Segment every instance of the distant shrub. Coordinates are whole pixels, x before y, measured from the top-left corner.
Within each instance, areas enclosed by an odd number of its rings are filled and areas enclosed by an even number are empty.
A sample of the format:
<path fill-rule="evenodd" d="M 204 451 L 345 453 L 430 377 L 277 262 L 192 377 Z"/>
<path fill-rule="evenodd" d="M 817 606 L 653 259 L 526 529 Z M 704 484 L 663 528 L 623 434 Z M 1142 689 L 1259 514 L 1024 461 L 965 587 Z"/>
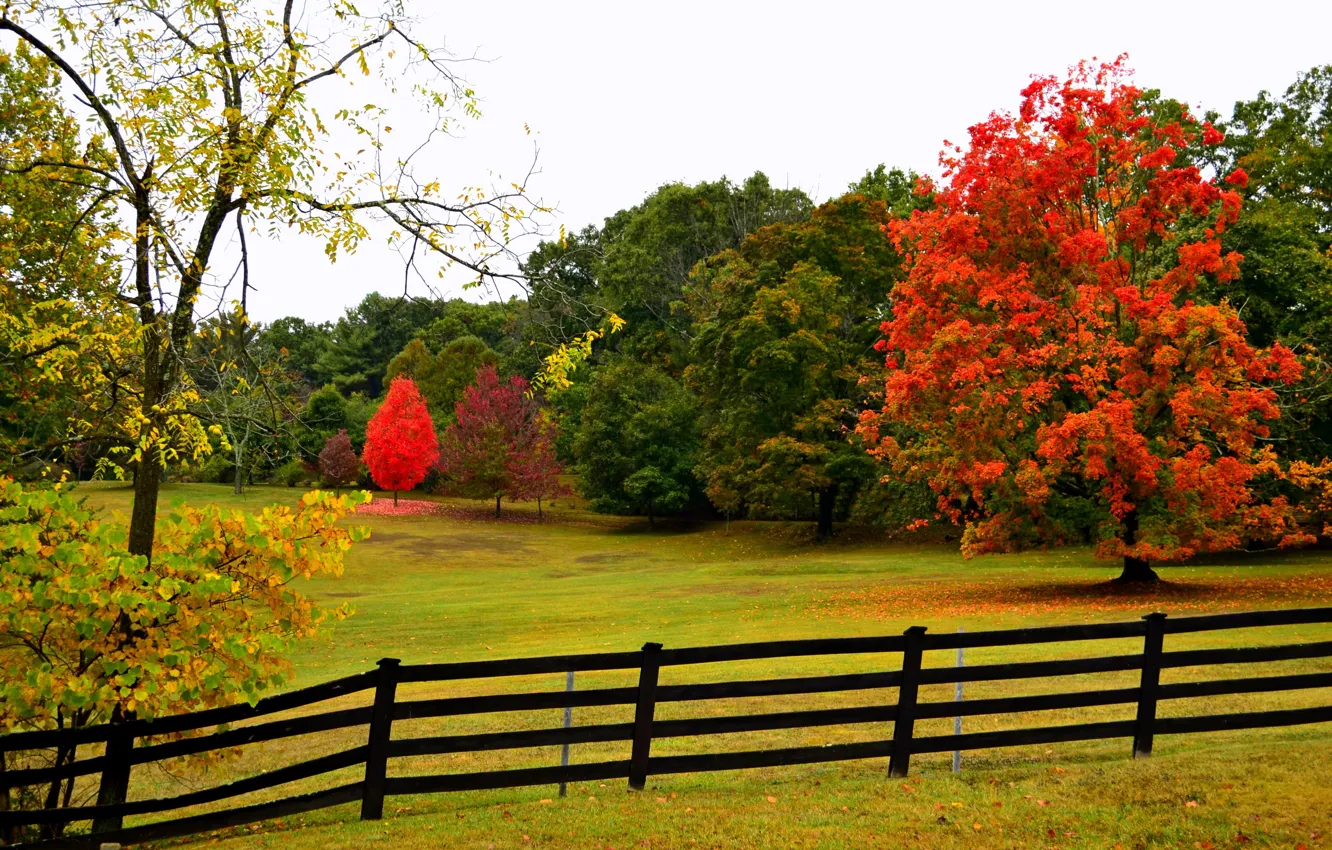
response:
<path fill-rule="evenodd" d="M 201 467 L 194 471 L 194 476 L 199 481 L 207 483 L 233 483 L 235 474 L 235 465 L 227 454 L 215 450 L 208 458 Z"/>
<path fill-rule="evenodd" d="M 275 471 L 271 483 L 291 487 L 306 486 L 311 480 L 312 476 L 305 463 L 299 459 L 294 458 L 279 466 Z"/>

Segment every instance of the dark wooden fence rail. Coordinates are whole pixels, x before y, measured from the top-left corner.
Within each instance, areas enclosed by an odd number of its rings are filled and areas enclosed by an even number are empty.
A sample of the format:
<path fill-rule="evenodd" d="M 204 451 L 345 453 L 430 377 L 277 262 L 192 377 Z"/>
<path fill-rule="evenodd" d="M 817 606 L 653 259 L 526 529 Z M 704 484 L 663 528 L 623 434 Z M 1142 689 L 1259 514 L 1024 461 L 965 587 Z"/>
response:
<path fill-rule="evenodd" d="M 899 636 L 785 641 L 674 649 L 651 643 L 636 651 L 413 666 L 384 658 L 374 670 L 257 702 L 146 721 L 137 720 L 72 730 L 27 732 L 0 736 L 0 753 L 103 743 L 103 754 L 56 766 L 0 771 L 0 790 L 100 773 L 97 805 L 0 813 L 0 837 L 20 827 L 92 823 L 91 831 L 17 846 L 84 849 L 105 841 L 138 842 L 201 832 L 360 801 L 362 819 L 379 819 L 387 796 L 627 778 L 630 788 L 643 789 L 647 776 L 888 757 L 890 776 L 906 776 L 914 754 L 1114 738 L 1132 739 L 1134 757 L 1148 756 L 1157 735 L 1332 722 L 1332 705 L 1258 712 L 1158 718 L 1156 708 L 1162 700 L 1332 687 L 1332 671 L 1160 684 L 1162 669 L 1332 657 L 1332 641 L 1242 648 L 1165 651 L 1166 636 L 1220 630 L 1332 622 L 1332 607 L 1171 618 L 1155 613 L 1135 622 L 936 634 L 916 625 Z M 125 802 L 132 766 L 227 748 L 354 726 L 369 726 L 366 744 L 211 788 L 168 797 Z M 411 756 L 615 741 L 631 742 L 628 759 L 559 766 L 389 778 L 388 760 Z M 881 653 L 901 655 L 897 668 L 877 672 L 674 685 L 658 685 L 660 668 L 772 658 Z M 634 705 L 633 722 L 507 732 L 393 738 L 394 721 L 484 713 L 617 705 Z M 651 742 L 662 738 L 884 722 L 895 724 L 891 740 L 695 755 L 652 756 Z M 638 686 L 412 700 L 397 699 L 399 684 L 587 671 L 639 670 Z M 871 690 L 897 688 L 894 704 L 674 720 L 655 720 L 658 703 Z M 924 685 L 1040 678 L 1140 670 L 1137 687 L 941 702 L 918 701 Z M 1127 655 L 931 668 L 922 662 L 928 651 L 1141 637 L 1142 651 Z M 914 735 L 916 720 L 1092 707 L 1134 704 L 1134 719 L 920 737 Z M 294 797 L 123 828 L 123 818 L 209 804 L 357 765 L 365 768 L 361 780 Z M 161 737 L 193 732 L 298 708 L 373 689 L 373 704 L 165 741 Z"/>

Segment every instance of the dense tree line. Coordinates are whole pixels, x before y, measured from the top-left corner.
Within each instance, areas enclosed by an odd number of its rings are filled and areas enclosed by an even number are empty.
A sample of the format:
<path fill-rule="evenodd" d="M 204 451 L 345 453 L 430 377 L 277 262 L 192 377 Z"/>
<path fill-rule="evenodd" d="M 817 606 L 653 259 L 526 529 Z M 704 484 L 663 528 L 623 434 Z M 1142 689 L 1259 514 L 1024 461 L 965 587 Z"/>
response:
<path fill-rule="evenodd" d="M 952 228 L 980 218 L 993 227 L 983 252 L 957 250 L 954 260 L 1046 276 L 1033 290 L 1070 309 L 1083 272 L 1066 263 L 1067 234 L 1050 238 L 1051 221 L 1073 207 L 1053 207 L 1039 226 L 1007 212 L 1019 201 L 1034 210 L 1046 201 L 1003 196 L 1001 158 L 1017 157 L 1029 182 L 1046 179 L 1038 164 L 1058 121 L 1018 149 L 1022 131 L 991 122 L 973 128 L 972 151 L 990 164 L 959 189 L 955 172 L 938 185 L 909 171 L 878 165 L 832 200 L 817 205 L 799 189 L 774 187 L 765 175 L 663 186 L 632 207 L 534 248 L 521 266 L 527 297 L 485 302 L 370 294 L 335 321 L 315 324 L 294 316 L 237 332 L 224 317 L 207 324 L 187 363 L 215 451 L 204 464 L 184 464 L 172 474 L 233 482 L 268 480 L 296 484 L 317 480 L 319 456 L 335 441 L 342 462 L 365 453 L 367 428 L 392 380 L 411 378 L 442 437 L 480 373 L 519 380 L 544 411 L 542 435 L 594 510 L 658 518 L 670 514 L 808 520 L 823 537 L 845 520 L 900 529 L 933 522 L 969 524 L 976 551 L 1054 541 L 1100 543 L 1109 535 L 1136 552 L 1132 530 L 1170 502 L 1165 495 L 1126 519 L 1080 477 L 1036 454 L 1042 418 L 1022 424 L 1036 402 L 1019 398 L 1005 426 L 959 416 L 968 380 L 935 358 L 908 392 L 884 362 L 905 364 L 907 336 L 938 353 L 940 328 L 1021 322 L 1025 312 L 1003 313 L 994 294 L 963 297 L 952 283 L 929 310 L 905 299 L 920 296 L 929 220 Z M 1141 294 L 1171 275 L 1181 249 L 1202 244 L 1234 266 L 1189 260 L 1189 283 L 1159 290 L 1179 310 L 1192 303 L 1214 306 L 1254 352 L 1290 351 L 1292 365 L 1279 381 L 1250 378 L 1272 410 L 1248 437 L 1286 469 L 1319 476 L 1332 449 L 1332 170 L 1332 67 L 1304 73 L 1286 92 L 1237 103 L 1230 116 L 1195 116 L 1157 91 L 1116 90 L 1121 135 L 1155 133 L 1167 155 L 1138 148 L 1122 188 L 1111 187 L 1106 164 L 1080 191 L 1116 195 L 1075 213 L 1096 219 L 1085 239 L 1113 233 L 1131 198 L 1161 197 L 1167 177 L 1180 195 L 1153 218 L 1154 247 L 1124 248 Z M 1018 446 L 992 457 L 1017 477 L 1027 456 L 1049 471 L 1050 496 L 1034 511 L 1017 479 L 967 472 L 980 462 L 967 443 L 986 439 Z M 1053 83 L 1039 105 L 1026 93 L 1031 119 L 1064 94 L 1063 117 L 1095 123 L 1092 93 L 1110 91 L 1102 80 Z M 1255 460 L 1238 500 L 1248 507 L 1300 504 L 1292 476 L 1267 474 Z M 1197 551 L 1203 534 L 1240 546 L 1261 536 L 1221 534 L 1225 522 L 1202 519 L 1149 551 L 1153 558 Z M 455 454 L 428 474 L 422 487 L 474 491 Z M 542 382 L 549 358 L 579 339 L 582 347 L 558 382 Z M 947 421 L 959 439 L 928 443 L 928 434 Z M 1076 413 L 1083 402 L 1057 392 L 1047 403 Z M 1157 365 L 1188 346 L 1163 337 Z M 1212 435 L 1196 443 L 1220 459 L 1223 440 Z M 1139 331 L 1120 321 L 1101 345 Z M 220 370 L 219 352 L 229 349 L 242 369 Z M 72 464 L 79 455 L 66 445 L 46 456 Z M 987 391 L 1019 373 L 986 374 Z M 995 252 L 1010 234 L 1016 240 L 1007 256 Z M 1011 429 L 1030 428 L 1028 447 Z M 1067 368 L 1099 368 L 1084 357 Z M 979 168 L 958 157 L 950 169 Z M 895 455 L 883 446 L 916 447 Z"/>

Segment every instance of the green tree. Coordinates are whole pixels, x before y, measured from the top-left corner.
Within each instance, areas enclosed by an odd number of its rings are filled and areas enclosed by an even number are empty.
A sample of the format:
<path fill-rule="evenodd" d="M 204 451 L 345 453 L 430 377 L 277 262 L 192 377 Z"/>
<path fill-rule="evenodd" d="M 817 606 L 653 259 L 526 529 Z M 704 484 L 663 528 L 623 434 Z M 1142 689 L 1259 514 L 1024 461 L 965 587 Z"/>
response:
<path fill-rule="evenodd" d="M 623 358 L 597 369 L 589 382 L 573 447 L 580 490 L 596 511 L 624 514 L 646 514 L 651 524 L 658 515 L 678 512 L 700 501 L 701 487 L 694 473 L 700 445 L 698 401 L 675 379 L 660 369 Z"/>
<path fill-rule="evenodd" d="M 547 347 L 567 342 L 579 334 L 599 327 L 606 309 L 600 294 L 598 275 L 601 256 L 601 235 L 597 227 L 589 225 L 579 232 L 566 235 L 563 239 L 543 242 L 524 260 L 523 271 L 527 280 L 528 300 L 530 313 L 527 331 L 532 341 Z"/>
<path fill-rule="evenodd" d="M 369 422 L 377 411 L 380 405 L 379 400 L 369 398 L 363 393 L 353 393 L 345 399 L 345 416 L 346 426 L 352 441 L 354 449 L 359 452 L 363 451 Z"/>
<path fill-rule="evenodd" d="M 933 190 L 920 191 L 919 175 L 914 171 L 904 171 L 899 168 L 888 169 L 886 165 L 881 163 L 848 186 L 848 193 L 862 195 L 871 200 L 883 201 L 892 215 L 899 217 L 907 217 L 915 210 L 926 210 L 933 206 Z"/>
<path fill-rule="evenodd" d="M 814 499 L 820 537 L 831 535 L 839 504 L 844 511 L 872 470 L 867 455 L 849 440 L 864 406 L 866 390 L 858 379 L 872 367 L 879 318 L 888 305 L 888 294 L 901 274 L 901 260 L 881 232 L 891 215 L 883 202 L 852 194 L 820 206 L 806 223 L 775 225 L 756 232 L 738 247 L 701 263 L 684 298 L 693 321 L 691 359 L 685 382 L 700 398 L 703 410 L 703 450 L 699 467 L 714 505 L 728 512 L 746 509 L 760 515 L 803 516 Z"/>
<path fill-rule="evenodd" d="M 487 346 L 483 340 L 474 336 L 461 336 L 449 342 L 437 356 L 440 388 L 439 404 L 442 418 L 435 420 L 443 425 L 453 421 L 455 407 L 462 399 L 467 388 L 475 383 L 477 371 L 487 366 L 499 368 L 500 360 L 497 354 Z"/>
<path fill-rule="evenodd" d="M 678 183 L 664 185 L 638 205 L 607 218 L 601 233 L 600 289 L 607 307 L 627 321 L 628 327 L 618 341 L 618 349 L 647 362 L 656 363 L 677 374 L 686 362 L 688 319 L 675 314 L 672 305 L 680 300 L 694 264 L 723 250 L 736 247 L 748 235 L 769 224 L 798 222 L 807 218 L 812 204 L 799 189 L 774 189 L 765 175 L 758 171 L 738 186 L 725 178 L 692 186 Z"/>
<path fill-rule="evenodd" d="M 1263 91 L 1253 100 L 1237 102 L 1230 120 L 1221 125 L 1227 133 L 1214 166 L 1220 174 L 1242 169 L 1249 179 L 1239 190 L 1245 201 L 1243 217 L 1221 235 L 1224 249 L 1243 254 L 1239 279 L 1222 286 L 1209 285 L 1199 288 L 1198 298 L 1215 302 L 1226 299 L 1239 310 L 1253 344 L 1266 347 L 1279 340 L 1297 353 L 1306 367 L 1303 381 L 1283 391 L 1283 416 L 1274 429 L 1274 438 L 1283 444 L 1282 456 L 1315 462 L 1332 454 L 1332 67 L 1317 67 L 1300 76 L 1279 98 Z"/>
<path fill-rule="evenodd" d="M 437 374 L 439 366 L 437 358 L 419 338 L 414 338 L 389 362 L 385 372 L 385 380 L 391 384 L 394 378 L 404 376 L 412 378 L 418 389 L 429 405 L 433 401 L 431 392 L 432 384 L 437 382 Z M 436 413 L 432 404 L 431 415 L 433 419 Z"/>
<path fill-rule="evenodd" d="M 254 468 L 263 463 L 275 466 L 283 446 L 291 445 L 296 404 L 289 376 L 279 355 L 262 342 L 258 328 L 236 310 L 203 322 L 191 348 L 189 371 L 200 398 L 195 410 L 202 421 L 219 429 L 231 454 L 234 493 L 240 495 Z"/>
<path fill-rule="evenodd" d="M 438 354 L 432 354 L 420 339 L 414 339 L 391 361 L 386 372 L 387 381 L 401 375 L 413 378 L 437 427 L 441 429 L 453 420 L 455 405 L 462 399 L 464 391 L 474 382 L 477 370 L 485 366 L 498 366 L 500 357 L 479 338 L 472 335 L 453 338 Z"/>
<path fill-rule="evenodd" d="M 26 469 L 40 475 L 53 462 L 97 444 L 124 438 L 111 424 L 123 412 L 125 399 L 104 391 L 135 358 L 132 315 L 117 295 L 116 226 L 103 202 L 108 189 L 105 179 L 92 171 L 75 177 L 40 164 L 45 161 L 100 154 L 80 139 L 77 121 L 66 110 L 61 96 L 59 71 L 49 59 L 22 42 L 10 53 L 0 50 L 0 471 Z"/>
<path fill-rule="evenodd" d="M 443 303 L 436 300 L 390 297 L 372 292 L 333 324 L 314 368 L 315 373 L 321 381 L 332 383 L 341 393 L 363 392 L 374 398 L 382 395 L 387 385 L 386 371 L 393 358 L 443 313 Z"/>
<path fill-rule="evenodd" d="M 542 355 L 585 339 L 587 333 L 603 333 L 601 348 L 660 366 L 678 376 L 687 361 L 688 320 L 675 311 L 691 269 L 698 261 L 739 244 L 748 234 L 771 223 L 804 221 L 813 205 L 799 189 L 775 189 L 760 171 L 738 185 L 725 178 L 693 185 L 675 183 L 663 185 L 637 205 L 608 216 L 600 229 L 591 226 L 557 241 L 542 242 L 522 266 L 529 294 L 530 324 L 526 335 Z"/>
<path fill-rule="evenodd" d="M 1250 176 L 1250 193 L 1299 203 L 1309 208 L 1316 218 L 1318 232 L 1332 236 L 1332 111 L 1332 65 L 1324 65 L 1305 72 L 1278 99 L 1265 91 L 1252 100 L 1236 103 L 1231 119 L 1223 126 L 1227 132 L 1224 149 Z"/>
<path fill-rule="evenodd" d="M 318 361 L 331 342 L 332 326 L 328 323 L 310 323 L 298 317 L 283 317 L 262 328 L 260 332 L 260 340 L 273 351 L 281 353 L 289 368 L 301 376 L 308 385 L 317 386 L 325 382 L 317 368 Z"/>
<path fill-rule="evenodd" d="M 505 301 L 477 302 L 456 298 L 444 302 L 440 305 L 441 315 L 434 319 L 419 336 L 431 351 L 438 352 L 454 340 L 466 336 L 481 338 L 490 348 L 499 349 L 515 330 L 515 325 L 521 310 L 521 303 L 515 298 Z"/>
<path fill-rule="evenodd" d="M 300 425 L 296 432 L 303 456 L 310 458 L 316 456 L 328 440 L 341 430 L 348 430 L 354 446 L 359 450 L 364 444 L 364 426 L 357 436 L 349 415 L 349 402 L 331 383 L 311 393 L 299 415 Z"/>

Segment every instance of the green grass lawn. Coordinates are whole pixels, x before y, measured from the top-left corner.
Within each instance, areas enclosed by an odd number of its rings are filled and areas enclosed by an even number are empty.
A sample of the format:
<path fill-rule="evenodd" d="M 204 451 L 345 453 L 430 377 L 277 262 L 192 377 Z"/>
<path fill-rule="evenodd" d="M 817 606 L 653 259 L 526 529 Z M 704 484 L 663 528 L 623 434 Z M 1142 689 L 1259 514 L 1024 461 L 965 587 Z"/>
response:
<path fill-rule="evenodd" d="M 1236 556 L 1164 571 L 1168 584 L 1140 594 L 1114 593 L 1099 585 L 1117 572 L 1083 550 L 1062 550 L 962 560 L 954 545 L 884 541 L 861 531 L 822 545 L 810 541 L 807 527 L 772 523 L 659 524 L 590 514 L 569 500 L 535 522 L 535 507 L 520 505 L 496 522 L 487 506 L 455 501 L 450 517 L 357 518 L 372 529 L 372 539 L 353 548 L 343 578 L 310 581 L 308 593 L 327 605 L 351 602 L 357 613 L 294 656 L 297 687 L 364 670 L 386 655 L 415 663 L 635 649 L 651 639 L 670 647 L 776 639 L 894 634 L 913 624 L 946 631 L 1131 619 L 1156 609 L 1177 614 L 1332 604 L 1332 552 L 1307 552 Z M 574 785 L 565 800 L 542 788 L 389 799 L 384 822 L 362 824 L 344 807 L 208 838 L 229 847 L 339 848 L 377 843 L 397 847 L 651 846 L 1192 847 L 1332 847 L 1332 725 L 1160 738 L 1153 759 L 1131 762 L 1127 740 L 968 752 L 963 773 L 951 775 L 948 754 L 915 757 L 910 779 L 889 781 L 884 760 L 649 779 L 647 792 L 630 795 L 620 781 Z M 136 771 L 130 799 L 178 793 L 364 743 L 360 727 L 260 745 L 207 775 Z M 654 755 L 879 740 L 891 734 L 889 723 L 655 741 Z M 663 670 L 662 683 L 896 669 L 897 656 L 850 656 L 749 662 Z M 892 702 L 892 690 L 659 705 L 658 718 L 800 710 Z M 392 774 L 456 772 L 554 764 L 559 750 L 550 748 L 422 757 L 390 764 Z M 454 734 L 559 725 L 561 711 L 409 721 L 395 724 L 395 735 Z M 1328 690 L 1163 702 L 1160 714 L 1195 714 L 1328 704 Z M 966 685 L 969 698 L 1136 685 L 1136 673 Z M 1137 652 L 1141 641 L 968 650 L 967 664 Z M 1167 649 L 1332 639 L 1332 628 L 1307 626 L 1167 638 Z M 560 675 L 403 686 L 404 698 L 562 688 Z M 966 731 L 1128 718 L 1131 705 L 1019 716 L 966 718 Z M 252 507 L 298 497 L 293 489 L 253 488 L 240 498 L 218 485 L 169 486 L 165 497 Z M 95 505 L 127 512 L 130 492 L 100 483 L 83 489 Z M 355 770 L 241 799 L 249 803 L 357 779 Z M 626 743 L 575 745 L 574 762 L 627 757 Z M 625 722 L 633 716 L 630 706 L 575 710 L 575 723 Z M 1255 673 L 1254 669 L 1168 670 L 1164 682 Z M 633 684 L 635 673 L 579 674 L 579 688 Z M 1322 659 L 1269 665 L 1264 673 L 1327 671 L 1332 663 Z M 919 735 L 947 734 L 952 720 L 918 722 Z M 953 685 L 923 688 L 923 700 L 951 700 Z M 953 664 L 952 652 L 927 654 L 926 665 Z M 338 705 L 365 704 L 366 693 Z"/>

